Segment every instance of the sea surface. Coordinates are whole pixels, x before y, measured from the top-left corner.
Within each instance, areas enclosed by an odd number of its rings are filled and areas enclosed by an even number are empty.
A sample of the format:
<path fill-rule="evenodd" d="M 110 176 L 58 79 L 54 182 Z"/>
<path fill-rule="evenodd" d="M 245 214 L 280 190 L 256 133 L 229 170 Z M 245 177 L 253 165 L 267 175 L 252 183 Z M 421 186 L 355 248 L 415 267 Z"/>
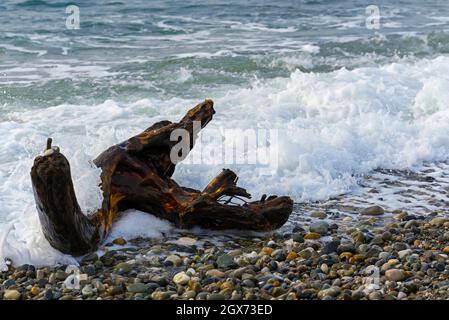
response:
<path fill-rule="evenodd" d="M 47 137 L 51 137 L 69 159 L 78 200 L 87 214 L 100 206 L 99 171 L 89 162 L 108 147 L 138 133 L 153 123 L 162 119 L 179 120 L 190 107 L 207 98 L 213 98 L 217 113 L 202 135 L 202 163 L 180 164 L 174 176 L 180 184 L 201 189 L 225 166 L 233 170 L 240 176 L 239 183 L 257 198 L 264 194 L 290 195 L 297 203 L 325 202 L 344 193 L 350 200 L 359 197 L 367 176 L 390 175 L 389 181 L 402 178 L 404 172 L 434 172 L 441 183 L 436 193 L 441 201 L 448 201 L 449 119 L 449 2 L 443 0 L 363 1 L 292 1 L 238 0 L 183 1 L 103 0 L 94 1 L 4 0 L 0 2 L 0 205 L 0 265 L 6 257 L 17 263 L 52 264 L 73 262 L 73 258 L 61 254 L 49 246 L 43 236 L 35 209 L 29 173 L 35 156 L 42 152 Z M 221 150 L 223 142 L 238 138 L 240 134 L 226 129 L 277 130 L 277 137 L 268 139 L 270 147 L 277 149 L 276 167 L 267 174 L 262 174 L 258 164 L 210 162 L 212 156 L 203 150 Z M 159 236 L 173 228 L 167 223 L 140 212 L 128 212 L 113 232 L 114 236 Z M 390 209 L 401 207 L 394 188 L 380 203 Z M 71 11 L 66 12 L 67 5 L 78 5 L 80 21 L 79 29 L 72 29 Z M 375 2 L 381 17 L 373 29 L 372 11 L 366 8 Z M 218 131 L 227 133 L 220 139 L 207 139 Z M 427 208 L 418 202 L 424 214 L 436 208 Z"/>

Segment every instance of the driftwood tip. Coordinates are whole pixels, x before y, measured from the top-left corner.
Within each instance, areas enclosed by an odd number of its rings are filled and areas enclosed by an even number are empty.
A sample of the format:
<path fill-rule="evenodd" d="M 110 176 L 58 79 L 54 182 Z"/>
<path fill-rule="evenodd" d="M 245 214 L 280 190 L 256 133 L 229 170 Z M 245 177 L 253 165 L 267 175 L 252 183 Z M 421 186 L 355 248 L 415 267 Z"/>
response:
<path fill-rule="evenodd" d="M 46 150 L 51 149 L 52 142 L 52 138 L 49 137 L 47 140 L 46 146 Z"/>
<path fill-rule="evenodd" d="M 206 98 L 204 102 L 207 104 L 212 104 L 210 105 L 214 106 L 214 103 L 212 99 L 208 98 Z"/>

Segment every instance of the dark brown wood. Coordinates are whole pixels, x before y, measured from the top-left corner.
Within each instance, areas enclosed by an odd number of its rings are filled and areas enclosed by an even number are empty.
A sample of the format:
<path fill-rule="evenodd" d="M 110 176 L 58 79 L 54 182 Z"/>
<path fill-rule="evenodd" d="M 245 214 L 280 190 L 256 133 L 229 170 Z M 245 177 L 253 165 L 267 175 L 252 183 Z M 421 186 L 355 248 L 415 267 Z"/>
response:
<path fill-rule="evenodd" d="M 196 226 L 213 229 L 236 229 L 260 231 L 269 231 L 280 227 L 286 222 L 293 209 L 293 201 L 288 197 L 264 196 L 258 201 L 247 202 L 245 199 L 242 205 L 233 204 L 230 200 L 234 197 L 250 199 L 250 195 L 246 190 L 237 186 L 237 175 L 229 169 L 225 169 L 201 191 L 180 186 L 171 178 L 176 166 L 170 159 L 170 151 L 177 141 L 171 141 L 170 136 L 174 129 L 186 129 L 190 134 L 192 149 L 198 132 L 194 132 L 194 121 L 200 121 L 202 129 L 211 121 L 215 112 L 212 100 L 206 100 L 193 108 L 177 123 L 162 121 L 151 126 L 140 134 L 106 150 L 95 159 L 94 163 L 102 169 L 101 184 L 104 199 L 100 210 L 91 216 L 84 215 L 77 202 L 71 178 L 69 162 L 57 147 L 51 147 L 51 138 L 47 142 L 47 148 L 43 155 L 36 157 L 31 171 L 31 175 L 37 209 L 44 234 L 51 245 L 62 252 L 74 255 L 81 255 L 95 249 L 112 228 L 113 223 L 122 211 L 132 208 L 150 213 L 156 216 L 170 221 L 180 228 L 190 228 Z"/>

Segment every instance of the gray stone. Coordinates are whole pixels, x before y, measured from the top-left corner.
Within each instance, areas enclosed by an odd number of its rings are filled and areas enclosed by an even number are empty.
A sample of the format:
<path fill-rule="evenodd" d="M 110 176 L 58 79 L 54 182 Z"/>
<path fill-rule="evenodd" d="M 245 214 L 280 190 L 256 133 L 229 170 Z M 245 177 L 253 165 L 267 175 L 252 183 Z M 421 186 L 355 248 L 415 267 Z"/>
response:
<path fill-rule="evenodd" d="M 236 265 L 233 258 L 227 254 L 222 254 L 224 255 L 220 255 L 217 259 L 217 263 L 218 267 L 223 269 L 227 269 L 231 267 Z"/>
<path fill-rule="evenodd" d="M 337 251 L 338 246 L 340 245 L 340 241 L 331 241 L 327 243 L 322 247 L 322 248 L 320 252 L 322 254 L 329 254 Z"/>
<path fill-rule="evenodd" d="M 413 251 L 410 249 L 404 249 L 406 250 L 402 250 L 398 252 L 398 255 L 400 259 L 402 259 L 411 254 L 412 254 Z"/>
<path fill-rule="evenodd" d="M 8 279 L 3 282 L 3 287 L 6 289 L 10 288 L 10 287 L 15 285 L 16 283 L 16 281 L 12 279 Z"/>
<path fill-rule="evenodd" d="M 356 249 L 354 245 L 352 244 L 341 244 L 343 245 L 339 245 L 337 249 L 337 253 L 340 254 L 344 252 L 347 252 L 356 253 Z"/>
<path fill-rule="evenodd" d="M 384 210 L 382 207 L 375 205 L 377 206 L 373 206 L 365 208 L 360 211 L 360 214 L 370 216 L 377 216 L 382 215 L 384 214 Z"/>
<path fill-rule="evenodd" d="M 323 235 L 327 234 L 327 233 L 329 229 L 329 225 L 327 222 L 323 221 L 319 221 L 314 223 L 309 226 L 309 231 Z"/>
<path fill-rule="evenodd" d="M 145 293 L 148 291 L 148 287 L 146 284 L 140 283 L 135 283 L 127 286 L 127 291 L 133 293 Z"/>
<path fill-rule="evenodd" d="M 225 300 L 225 298 L 222 294 L 216 293 L 212 293 L 208 296 L 207 300 Z"/>

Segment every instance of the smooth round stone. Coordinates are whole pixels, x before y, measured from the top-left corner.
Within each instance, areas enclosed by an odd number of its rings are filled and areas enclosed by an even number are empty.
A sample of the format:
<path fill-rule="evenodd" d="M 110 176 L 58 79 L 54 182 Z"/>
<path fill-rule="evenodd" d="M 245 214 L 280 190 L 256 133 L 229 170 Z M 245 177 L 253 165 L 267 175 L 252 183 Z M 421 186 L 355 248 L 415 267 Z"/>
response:
<path fill-rule="evenodd" d="M 328 223 L 323 221 L 319 221 L 314 223 L 309 226 L 309 231 L 312 233 L 316 233 L 321 235 L 325 235 L 328 231 L 329 229 L 329 225 Z"/>
<path fill-rule="evenodd" d="M 383 233 L 382 232 L 382 236 L 383 240 L 387 241 L 391 239 L 392 235 L 389 231 L 387 231 Z"/>
<path fill-rule="evenodd" d="M 219 278 L 223 278 L 225 275 L 225 273 L 217 269 L 211 269 L 206 272 L 206 276 L 211 277 Z"/>
<path fill-rule="evenodd" d="M 316 240 L 321 238 L 321 234 L 312 232 L 310 232 L 308 233 L 304 236 L 305 241 L 306 240 Z"/>
<path fill-rule="evenodd" d="M 293 251 L 292 251 L 290 252 L 289 252 L 286 258 L 287 261 L 291 261 L 295 260 L 298 256 L 298 253 Z"/>
<path fill-rule="evenodd" d="M 410 247 L 405 243 L 401 242 L 397 242 L 395 243 L 394 243 L 392 247 L 393 247 L 393 249 L 399 252 L 400 251 L 408 249 Z"/>
<path fill-rule="evenodd" d="M 21 297 L 21 293 L 19 291 L 15 290 L 11 290 L 7 289 L 4 293 L 4 299 L 9 300 L 19 300 Z"/>
<path fill-rule="evenodd" d="M 184 285 L 188 283 L 190 279 L 190 275 L 189 277 L 185 272 L 178 272 L 173 278 L 174 283 L 178 284 L 179 285 Z"/>
<path fill-rule="evenodd" d="M 370 243 L 374 245 L 382 245 L 384 242 L 384 240 L 382 236 L 375 236 L 371 241 Z"/>
<path fill-rule="evenodd" d="M 271 257 L 272 257 L 277 261 L 284 261 L 286 259 L 287 255 L 286 250 L 281 249 L 277 249 L 272 252 Z"/>
<path fill-rule="evenodd" d="M 135 283 L 127 286 L 127 291 L 133 293 L 146 293 L 148 290 L 148 285 L 141 283 Z"/>
<path fill-rule="evenodd" d="M 337 247 L 337 253 L 340 254 L 344 252 L 356 253 L 356 249 L 354 245 L 352 244 L 342 244 Z"/>
<path fill-rule="evenodd" d="M 68 274 L 61 270 L 58 270 L 55 274 L 55 276 L 56 280 L 60 281 L 64 281 L 67 278 Z"/>
<path fill-rule="evenodd" d="M 261 250 L 261 254 L 271 256 L 272 252 L 273 254 L 274 249 L 270 247 L 263 247 Z"/>
<path fill-rule="evenodd" d="M 304 238 L 302 234 L 300 233 L 294 233 L 291 235 L 291 239 L 296 242 L 301 243 L 305 242 L 304 241 Z"/>
<path fill-rule="evenodd" d="M 449 219 L 447 218 L 439 217 L 435 217 L 437 218 L 433 218 L 429 223 L 432 225 L 436 226 L 440 226 L 444 224 L 445 222 L 449 221 Z"/>
<path fill-rule="evenodd" d="M 169 255 L 165 260 L 165 262 L 169 262 L 170 263 L 174 266 L 178 266 L 181 265 L 182 261 L 182 260 L 179 256 L 172 254 L 174 255 Z"/>
<path fill-rule="evenodd" d="M 193 290 L 189 290 L 185 292 L 184 292 L 182 296 L 185 299 L 194 299 L 196 296 L 197 295 L 195 291 Z"/>
<path fill-rule="evenodd" d="M 245 279 L 242 283 L 243 286 L 251 288 L 255 287 L 255 285 L 254 281 L 253 281 L 249 279 Z"/>
<path fill-rule="evenodd" d="M 121 237 L 114 239 L 112 242 L 113 244 L 121 246 L 125 245 L 127 243 L 125 239 L 122 237 Z"/>
<path fill-rule="evenodd" d="M 399 269 L 390 269 L 385 272 L 385 276 L 387 280 L 394 281 L 402 281 L 405 277 L 405 275 L 403 271 Z"/>
<path fill-rule="evenodd" d="M 40 292 L 39 288 L 35 287 L 32 287 L 30 291 L 30 292 L 33 296 L 37 296 Z"/>
<path fill-rule="evenodd" d="M 445 264 L 443 263 L 438 263 L 435 265 L 435 269 L 437 272 L 441 272 L 445 270 Z"/>
<path fill-rule="evenodd" d="M 398 252 L 398 255 L 400 259 L 402 259 L 411 254 L 412 254 L 413 251 L 410 249 L 404 249 L 406 250 L 402 250 Z"/>
<path fill-rule="evenodd" d="M 377 216 L 382 215 L 384 214 L 384 210 L 382 207 L 378 206 L 370 206 L 372 207 L 368 207 L 361 210 L 360 213 L 361 215 L 372 216 Z"/>
<path fill-rule="evenodd" d="M 88 284 L 83 287 L 81 293 L 82 291 L 83 296 L 89 296 L 93 295 L 93 289 L 92 285 Z"/>
<path fill-rule="evenodd" d="M 340 245 L 340 241 L 331 241 L 327 243 L 322 247 L 322 248 L 320 252 L 322 254 L 328 254 L 336 252 L 339 245 Z"/>
<path fill-rule="evenodd" d="M 315 211 L 311 213 L 311 217 L 316 218 L 323 219 L 327 218 L 327 214 L 323 211 Z"/>
<path fill-rule="evenodd" d="M 227 269 L 235 265 L 234 258 L 231 256 L 227 254 L 223 254 L 218 257 L 216 262 L 217 262 L 218 267 L 223 269 Z"/>
<path fill-rule="evenodd" d="M 332 297 L 336 297 L 340 294 L 341 290 L 341 288 L 337 287 L 334 286 L 327 289 L 322 290 L 318 292 L 318 298 L 322 299 L 327 296 Z"/>
<path fill-rule="evenodd" d="M 10 287 L 15 285 L 16 283 L 16 281 L 12 279 L 8 279 L 3 282 L 3 287 L 6 289 L 10 288 Z"/>
<path fill-rule="evenodd" d="M 130 264 L 123 262 L 118 264 L 117 264 L 114 269 L 117 271 L 123 272 L 126 273 L 130 271 L 131 271 L 132 266 Z"/>
<path fill-rule="evenodd" d="M 382 297 L 381 293 L 380 293 L 376 291 L 373 291 L 375 292 L 371 292 L 368 296 L 368 299 L 371 300 L 381 300 L 382 298 Z"/>
<path fill-rule="evenodd" d="M 166 292 L 157 291 L 152 293 L 151 298 L 154 300 L 168 300 L 170 298 L 170 294 L 167 292 Z"/>
<path fill-rule="evenodd" d="M 380 252 L 379 255 L 379 259 L 387 259 L 390 255 L 390 253 L 388 252 L 382 251 L 384 252 Z"/>

